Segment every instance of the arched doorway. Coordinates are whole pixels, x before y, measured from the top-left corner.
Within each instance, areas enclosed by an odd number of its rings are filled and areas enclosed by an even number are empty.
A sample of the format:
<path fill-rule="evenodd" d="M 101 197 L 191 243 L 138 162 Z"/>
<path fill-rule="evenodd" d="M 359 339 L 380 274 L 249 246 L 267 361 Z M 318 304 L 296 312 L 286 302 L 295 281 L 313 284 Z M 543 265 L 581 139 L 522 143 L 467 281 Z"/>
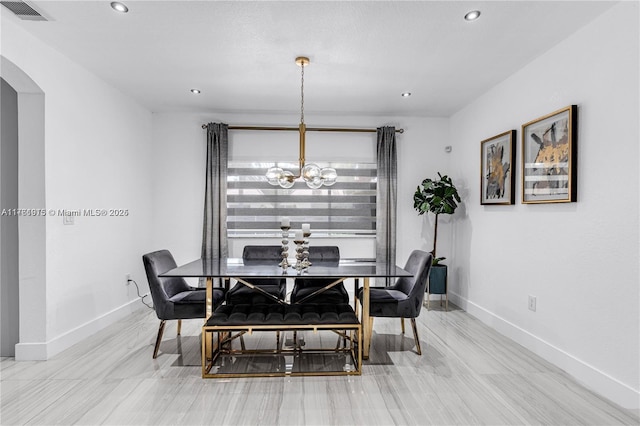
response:
<path fill-rule="evenodd" d="M 7 248 L 12 254 L 7 262 L 17 263 L 18 292 L 8 291 L 7 297 L 18 299 L 8 301 L 17 305 L 18 324 L 15 320 L 7 321 L 9 336 L 18 333 L 18 342 L 15 346 L 15 360 L 30 360 L 47 359 L 46 344 L 46 217 L 41 215 L 35 216 L 22 215 L 17 217 L 18 241 L 17 254 L 14 247 Z M 0 55 L 0 77 L 15 91 L 17 102 L 17 200 L 19 209 L 42 209 L 46 207 L 45 198 L 44 135 L 45 101 L 44 92 L 32 79 L 10 60 Z M 7 245 L 15 244 L 10 238 Z M 13 284 L 2 282 L 2 286 Z"/>

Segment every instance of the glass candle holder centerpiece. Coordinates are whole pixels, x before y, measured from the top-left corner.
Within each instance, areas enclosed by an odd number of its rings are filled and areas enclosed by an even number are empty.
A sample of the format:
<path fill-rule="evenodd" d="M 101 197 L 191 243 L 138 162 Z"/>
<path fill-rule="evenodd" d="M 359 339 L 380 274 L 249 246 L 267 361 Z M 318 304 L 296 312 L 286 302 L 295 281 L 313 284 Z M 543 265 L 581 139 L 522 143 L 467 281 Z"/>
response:
<path fill-rule="evenodd" d="M 303 252 L 304 250 L 303 246 L 304 242 L 303 233 L 301 230 L 295 232 L 294 242 L 296 245 L 296 260 L 295 269 L 300 273 L 304 268 L 303 264 L 304 256 Z"/>
<path fill-rule="evenodd" d="M 282 260 L 278 265 L 282 267 L 285 271 L 290 266 L 288 259 L 289 240 L 288 239 L 290 227 L 290 221 L 288 217 L 284 217 L 281 221 L 282 240 L 281 241 L 282 245 L 282 249 L 281 254 Z"/>
<path fill-rule="evenodd" d="M 310 229 L 310 224 L 302 224 L 302 228 L 303 244 L 302 243 L 303 251 L 302 268 L 305 269 L 312 265 L 309 259 L 309 238 L 311 234 Z"/>

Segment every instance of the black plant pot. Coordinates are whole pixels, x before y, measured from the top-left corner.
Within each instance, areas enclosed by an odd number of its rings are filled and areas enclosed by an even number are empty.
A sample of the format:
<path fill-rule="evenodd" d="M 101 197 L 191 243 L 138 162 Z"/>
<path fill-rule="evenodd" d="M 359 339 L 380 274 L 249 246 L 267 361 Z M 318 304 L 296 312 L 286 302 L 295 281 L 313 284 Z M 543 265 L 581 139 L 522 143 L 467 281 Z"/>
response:
<path fill-rule="evenodd" d="M 446 310 L 448 310 L 448 288 L 447 284 L 448 272 L 447 265 L 442 264 L 438 264 L 431 267 L 427 289 L 427 310 L 429 307 L 429 295 L 434 294 L 445 295 L 446 299 Z"/>

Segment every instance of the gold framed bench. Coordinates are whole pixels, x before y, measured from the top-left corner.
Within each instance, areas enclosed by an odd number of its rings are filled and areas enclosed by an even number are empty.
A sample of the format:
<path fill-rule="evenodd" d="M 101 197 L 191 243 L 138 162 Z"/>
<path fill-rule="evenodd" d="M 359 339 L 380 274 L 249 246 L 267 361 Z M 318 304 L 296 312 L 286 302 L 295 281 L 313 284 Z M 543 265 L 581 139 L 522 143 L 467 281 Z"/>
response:
<path fill-rule="evenodd" d="M 260 304 L 256 305 L 223 305 L 217 308 L 208 319 L 202 329 L 202 378 L 298 376 L 321 375 L 360 375 L 362 359 L 362 327 L 352 307 L 348 304 Z M 291 332 L 295 335 L 304 330 L 314 332 L 329 331 L 338 335 L 338 343 L 333 348 L 302 348 L 295 345 L 289 349 L 281 347 L 280 332 Z M 318 357 L 320 362 L 315 363 L 316 367 L 324 362 L 330 354 L 346 354 L 349 361 L 343 364 L 343 368 L 330 370 L 291 368 L 295 359 Z M 276 332 L 276 347 L 260 349 L 246 349 L 243 337 L 258 331 L 262 332 L 267 331 Z M 270 370 L 257 370 L 240 365 L 243 358 L 249 363 L 261 362 L 263 367 L 265 359 Z M 236 339 L 240 341 L 240 350 L 231 346 Z M 207 348 L 211 348 L 211 352 L 207 354 Z"/>

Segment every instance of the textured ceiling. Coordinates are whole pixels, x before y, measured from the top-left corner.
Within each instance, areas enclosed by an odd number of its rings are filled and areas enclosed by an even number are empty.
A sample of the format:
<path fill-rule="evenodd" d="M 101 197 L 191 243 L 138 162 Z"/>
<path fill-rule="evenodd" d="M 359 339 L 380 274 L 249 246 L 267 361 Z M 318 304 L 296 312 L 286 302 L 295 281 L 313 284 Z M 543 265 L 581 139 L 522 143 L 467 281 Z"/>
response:
<path fill-rule="evenodd" d="M 18 21 L 30 32 L 153 111 L 295 112 L 299 110 L 300 70 L 293 61 L 297 55 L 310 56 L 311 64 L 305 71 L 305 112 L 351 114 L 449 116 L 611 7 L 615 3 L 592 1 L 413 1 L 300 2 L 142 1 L 125 1 L 131 11 L 127 15 L 114 12 L 107 1 L 31 1 L 32 6 L 52 20 L 48 22 Z M 476 22 L 464 22 L 463 15 L 474 8 L 483 12 Z M 195 86 L 203 92 L 196 96 L 188 91 Z M 414 95 L 406 99 L 399 95 L 408 90 Z"/>

